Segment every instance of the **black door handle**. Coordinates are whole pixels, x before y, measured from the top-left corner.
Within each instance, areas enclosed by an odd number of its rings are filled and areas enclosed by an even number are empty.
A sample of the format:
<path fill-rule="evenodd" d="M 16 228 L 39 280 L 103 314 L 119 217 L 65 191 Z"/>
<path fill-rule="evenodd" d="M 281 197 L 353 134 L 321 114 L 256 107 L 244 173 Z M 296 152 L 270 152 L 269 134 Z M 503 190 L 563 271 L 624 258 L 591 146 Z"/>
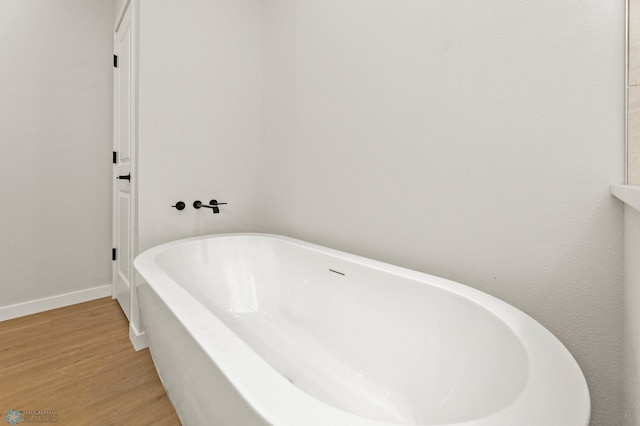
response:
<path fill-rule="evenodd" d="M 130 173 L 126 175 L 121 175 L 117 177 L 116 178 L 116 179 L 127 180 L 130 182 L 131 178 L 131 174 Z"/>

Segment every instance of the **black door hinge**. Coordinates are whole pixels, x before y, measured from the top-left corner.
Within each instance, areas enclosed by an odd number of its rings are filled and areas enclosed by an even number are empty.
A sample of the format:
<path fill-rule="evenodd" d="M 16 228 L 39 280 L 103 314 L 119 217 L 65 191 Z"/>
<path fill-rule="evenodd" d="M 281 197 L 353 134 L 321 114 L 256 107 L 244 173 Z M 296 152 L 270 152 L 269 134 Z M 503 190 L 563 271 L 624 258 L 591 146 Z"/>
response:
<path fill-rule="evenodd" d="M 113 151 L 112 156 L 112 160 L 113 164 L 117 164 L 117 152 L 115 151 Z"/>
<path fill-rule="evenodd" d="M 117 55 L 113 55 L 113 65 L 116 69 L 118 66 L 118 57 Z"/>
<path fill-rule="evenodd" d="M 116 248 L 112 248 L 112 261 L 118 260 L 117 259 L 117 250 Z"/>

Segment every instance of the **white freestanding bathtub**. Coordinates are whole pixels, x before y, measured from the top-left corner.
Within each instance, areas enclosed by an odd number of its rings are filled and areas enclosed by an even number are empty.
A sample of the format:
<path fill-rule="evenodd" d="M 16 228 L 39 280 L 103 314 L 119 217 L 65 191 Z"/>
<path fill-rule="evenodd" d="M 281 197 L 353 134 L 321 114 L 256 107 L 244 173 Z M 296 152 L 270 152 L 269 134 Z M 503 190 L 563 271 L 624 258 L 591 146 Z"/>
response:
<path fill-rule="evenodd" d="M 138 256 L 134 265 L 147 283 L 138 287 L 142 321 L 158 373 L 184 425 L 229 426 L 361 426 L 406 425 L 508 426 L 587 426 L 590 416 L 590 399 L 584 376 L 570 353 L 548 330 L 523 312 L 493 297 L 462 284 L 285 237 L 260 234 L 227 234 L 182 240 L 155 247 Z"/>

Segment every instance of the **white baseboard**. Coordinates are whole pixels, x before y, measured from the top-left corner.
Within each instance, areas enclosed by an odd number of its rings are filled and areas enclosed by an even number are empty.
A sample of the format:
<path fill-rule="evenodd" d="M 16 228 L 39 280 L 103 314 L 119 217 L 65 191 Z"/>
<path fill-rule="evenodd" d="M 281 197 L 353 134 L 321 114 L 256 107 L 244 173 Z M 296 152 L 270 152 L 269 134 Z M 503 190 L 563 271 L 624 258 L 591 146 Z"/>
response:
<path fill-rule="evenodd" d="M 49 297 L 2 307 L 0 307 L 0 321 L 7 320 L 55 309 L 112 295 L 112 284 L 105 285 Z"/>
<path fill-rule="evenodd" d="M 147 348 L 149 345 L 148 339 L 145 332 L 140 332 L 135 325 L 131 321 L 129 329 L 129 337 L 132 344 L 135 350 L 138 351 Z"/>

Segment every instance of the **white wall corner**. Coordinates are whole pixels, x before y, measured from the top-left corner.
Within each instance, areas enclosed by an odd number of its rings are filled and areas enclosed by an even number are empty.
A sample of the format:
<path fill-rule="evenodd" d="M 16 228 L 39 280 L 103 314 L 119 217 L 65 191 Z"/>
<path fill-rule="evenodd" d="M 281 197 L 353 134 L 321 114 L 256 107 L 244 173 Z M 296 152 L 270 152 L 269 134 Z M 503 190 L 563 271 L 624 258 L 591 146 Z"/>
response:
<path fill-rule="evenodd" d="M 112 294 L 112 284 L 107 284 L 100 286 L 91 288 L 44 298 L 29 301 L 7 306 L 0 307 L 0 321 L 12 319 L 63 307 L 85 302 L 109 296 Z"/>
<path fill-rule="evenodd" d="M 148 338 L 145 332 L 139 331 L 134 323 L 130 323 L 129 330 L 129 337 L 132 344 L 135 350 L 139 351 L 148 347 L 149 345 Z"/>

